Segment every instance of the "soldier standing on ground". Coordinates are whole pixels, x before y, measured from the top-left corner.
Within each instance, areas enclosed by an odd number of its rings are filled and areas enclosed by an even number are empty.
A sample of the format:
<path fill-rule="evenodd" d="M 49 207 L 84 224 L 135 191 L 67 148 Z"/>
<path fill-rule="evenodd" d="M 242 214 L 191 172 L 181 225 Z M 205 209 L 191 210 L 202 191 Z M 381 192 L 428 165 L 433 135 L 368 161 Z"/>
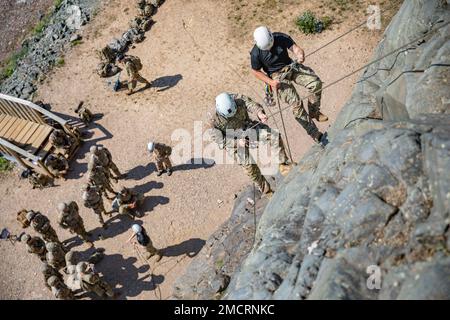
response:
<path fill-rule="evenodd" d="M 52 133 L 49 138 L 49 140 L 56 149 L 56 150 L 61 152 L 64 156 L 68 155 L 72 146 L 75 142 L 76 140 L 75 138 L 65 133 L 63 130 L 59 129 L 55 129 Z"/>
<path fill-rule="evenodd" d="M 80 282 L 81 289 L 87 292 L 92 292 L 101 298 L 105 298 L 107 297 L 112 298 L 115 296 L 112 287 L 103 279 L 90 268 L 88 263 L 84 262 L 77 263 L 76 269 L 77 275 Z"/>
<path fill-rule="evenodd" d="M 315 119 L 320 122 L 328 121 L 328 117 L 320 112 L 320 106 L 322 91 L 322 83 L 320 79 L 311 68 L 302 65 L 305 59 L 305 54 L 303 49 L 299 47 L 289 35 L 279 32 L 273 33 L 266 27 L 259 27 L 254 32 L 255 45 L 251 51 L 251 64 L 252 72 L 256 78 L 264 82 L 271 87 L 274 91 L 278 91 L 280 99 L 286 103 L 293 106 L 293 114 L 295 118 L 306 131 L 316 142 L 320 142 L 323 134 L 318 129 L 312 120 Z M 302 102 L 293 84 L 294 83 L 300 85 L 308 89 L 312 96 L 309 100 L 308 107 L 309 115 L 305 110 Z M 289 65 L 293 62 L 289 55 L 288 51 L 291 51 L 295 56 L 298 62 L 297 68 L 289 70 Z M 284 75 L 285 79 L 279 79 Z"/>
<path fill-rule="evenodd" d="M 55 276 L 62 280 L 63 280 L 63 277 L 61 273 L 57 270 L 51 266 L 46 262 L 42 264 L 41 269 L 41 273 L 43 274 L 44 278 L 44 282 L 46 287 L 50 290 L 51 290 L 51 288 L 48 284 L 48 279 L 53 276 Z"/>
<path fill-rule="evenodd" d="M 65 300 L 72 300 L 74 299 L 74 295 L 73 293 L 66 285 L 61 279 L 55 276 L 51 276 L 48 280 L 47 283 L 56 299 Z"/>
<path fill-rule="evenodd" d="M 117 193 L 112 187 L 111 183 L 111 179 L 110 173 L 106 169 L 101 166 L 96 165 L 92 160 L 88 164 L 88 182 L 90 185 L 97 186 L 102 193 L 109 199 L 113 199 Z M 112 196 L 108 196 L 107 191 L 114 195 Z"/>
<path fill-rule="evenodd" d="M 51 266 L 57 270 L 59 270 L 65 267 L 66 265 L 65 257 L 66 253 L 64 249 L 60 243 L 54 242 L 50 242 L 46 244 L 47 253 L 46 256 L 47 263 Z"/>
<path fill-rule="evenodd" d="M 146 252 L 145 256 L 144 256 L 147 260 L 152 257 L 152 256 L 157 255 L 157 262 L 161 260 L 163 255 L 162 255 L 161 251 L 157 249 L 154 247 L 152 242 L 145 229 L 141 226 L 137 224 L 133 224 L 135 225 L 132 225 L 132 229 L 133 235 L 132 233 L 131 237 L 125 242 L 128 243 L 133 240 L 133 244 L 135 245 L 137 243 L 143 247 L 145 248 Z"/>
<path fill-rule="evenodd" d="M 114 178 L 116 179 L 120 179 L 126 176 L 122 174 L 121 174 L 117 166 L 112 159 L 112 156 L 110 152 L 106 147 L 102 147 L 92 146 L 90 149 L 90 162 L 92 158 L 94 162 L 97 163 L 106 169 L 110 171 L 115 175 Z"/>
<path fill-rule="evenodd" d="M 69 167 L 69 164 L 67 160 L 63 155 L 59 154 L 58 155 L 50 154 L 46 159 L 44 164 L 50 172 L 52 174 L 56 177 L 62 177 L 64 180 L 64 175 L 66 175 L 68 171 Z"/>
<path fill-rule="evenodd" d="M 141 76 L 139 72 L 142 68 L 142 64 L 139 58 L 134 56 L 128 55 L 119 54 L 117 57 L 117 62 L 124 66 L 127 72 L 128 78 L 128 90 L 127 95 L 130 95 L 134 93 L 134 89 L 136 88 L 137 82 L 144 83 L 145 85 L 144 89 L 151 86 L 150 82 Z"/>
<path fill-rule="evenodd" d="M 47 252 L 45 243 L 41 238 L 36 236 L 32 237 L 31 236 L 27 234 L 23 234 L 20 239 L 20 241 L 26 244 L 28 248 L 28 252 L 34 254 L 38 256 L 42 262 L 46 262 L 46 256 Z"/>
<path fill-rule="evenodd" d="M 103 200 L 101 194 L 101 192 L 98 187 L 89 185 L 90 184 L 85 184 L 82 189 L 83 193 L 82 198 L 84 202 L 84 206 L 87 208 L 93 209 L 95 214 L 96 214 L 100 223 L 105 230 L 107 227 L 105 223 L 103 218 L 103 214 L 107 214 L 105 210 Z"/>
<path fill-rule="evenodd" d="M 55 242 L 60 243 L 56 232 L 50 224 L 49 219 L 44 215 L 39 212 L 36 212 L 31 210 L 27 212 L 26 217 L 33 229 L 37 232 L 42 235 L 43 240 L 46 242 Z"/>
<path fill-rule="evenodd" d="M 142 194 L 129 189 L 125 187 L 122 187 L 112 204 L 113 209 L 119 212 L 119 214 L 127 214 L 134 219 L 135 217 L 134 212 L 143 202 L 144 198 Z"/>
<path fill-rule="evenodd" d="M 170 157 L 172 151 L 171 147 L 164 144 L 163 143 L 149 142 L 147 146 L 148 151 L 151 153 L 155 161 L 156 166 L 157 170 L 157 176 L 161 176 L 166 171 L 169 177 L 172 173 L 172 166 L 171 162 Z"/>
<path fill-rule="evenodd" d="M 87 238 L 91 235 L 86 232 L 83 220 L 79 213 L 79 207 L 75 201 L 72 201 L 68 204 L 63 202 L 58 204 L 57 211 L 58 209 L 58 224 L 64 229 L 69 229 L 70 232 L 78 235 L 84 241 L 93 245 L 91 241 Z"/>

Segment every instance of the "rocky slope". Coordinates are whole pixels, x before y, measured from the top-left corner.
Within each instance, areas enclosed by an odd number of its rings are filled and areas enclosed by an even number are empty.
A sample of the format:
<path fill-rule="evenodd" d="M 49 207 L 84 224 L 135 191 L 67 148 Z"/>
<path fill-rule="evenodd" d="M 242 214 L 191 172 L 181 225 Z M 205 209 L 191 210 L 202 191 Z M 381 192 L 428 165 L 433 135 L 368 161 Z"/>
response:
<path fill-rule="evenodd" d="M 229 286 L 218 290 L 215 280 L 208 280 L 220 255 L 199 255 L 175 287 L 175 297 L 180 298 L 214 298 L 222 290 L 224 299 L 450 299 L 450 293 L 450 178 L 450 93 L 448 89 L 450 57 L 450 10 L 448 1 L 430 0 L 409 0 L 404 2 L 400 10 L 389 26 L 374 55 L 374 60 L 424 34 L 423 39 L 369 67 L 355 87 L 353 95 L 329 131 L 329 144 L 325 149 L 314 146 L 280 185 L 259 220 L 255 243 L 250 253 L 244 251 L 238 264 L 234 261 Z M 208 251 L 213 252 L 224 243 L 233 243 L 243 235 L 239 233 L 239 222 L 232 218 L 225 234 Z M 226 260 L 221 269 L 227 269 Z"/>
<path fill-rule="evenodd" d="M 34 34 L 25 40 L 22 44 L 22 51 L 26 52 L 23 58 L 18 61 L 17 66 L 12 75 L 0 84 L 0 92 L 24 99 L 29 99 L 36 90 L 39 83 L 45 79 L 47 73 L 55 66 L 64 64 L 64 60 L 60 57 L 70 48 L 70 43 L 79 38 L 76 35 L 85 24 L 90 21 L 93 15 L 100 4 L 100 0 L 63 0 L 54 10 L 46 22 L 42 20 L 39 27 L 36 27 Z"/>

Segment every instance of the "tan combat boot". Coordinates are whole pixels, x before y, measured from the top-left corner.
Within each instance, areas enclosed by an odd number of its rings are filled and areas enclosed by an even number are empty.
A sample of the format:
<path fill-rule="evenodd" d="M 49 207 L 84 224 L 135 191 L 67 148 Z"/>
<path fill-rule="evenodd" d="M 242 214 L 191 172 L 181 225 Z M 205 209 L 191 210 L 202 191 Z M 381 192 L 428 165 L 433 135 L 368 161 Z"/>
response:
<path fill-rule="evenodd" d="M 311 112 L 310 117 L 317 120 L 319 122 L 324 122 L 328 121 L 328 117 L 319 111 L 315 112 Z"/>
<path fill-rule="evenodd" d="M 290 171 L 292 168 L 292 164 L 286 164 L 280 163 L 279 166 L 279 170 L 281 174 L 281 175 L 286 176 L 287 176 Z"/>

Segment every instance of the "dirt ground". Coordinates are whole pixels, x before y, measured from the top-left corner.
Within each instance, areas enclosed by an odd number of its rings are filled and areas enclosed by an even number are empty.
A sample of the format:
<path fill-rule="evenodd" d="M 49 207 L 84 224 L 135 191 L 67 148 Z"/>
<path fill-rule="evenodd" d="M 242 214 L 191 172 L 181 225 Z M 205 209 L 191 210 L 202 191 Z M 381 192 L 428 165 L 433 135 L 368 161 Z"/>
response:
<path fill-rule="evenodd" d="M 0 228 L 6 227 L 15 234 L 22 232 L 15 220 L 15 213 L 22 208 L 32 208 L 48 215 L 61 239 L 68 239 L 74 236 L 56 225 L 56 206 L 58 202 L 76 200 L 81 206 L 81 214 L 88 229 L 94 230 L 96 239 L 101 233 L 104 239 L 95 241 L 96 248 L 106 248 L 106 258 L 95 267 L 121 292 L 120 299 L 168 299 L 175 279 L 184 272 L 193 255 L 202 248 L 206 239 L 229 217 L 235 195 L 250 181 L 237 165 L 175 164 L 175 173 L 170 177 L 157 177 L 146 153 L 146 144 L 151 139 L 171 144 L 173 130 L 183 128 L 192 133 L 195 121 L 204 121 L 213 107 L 216 94 L 223 91 L 244 93 L 258 100 L 263 94 L 263 86 L 249 74 L 249 52 L 252 46 L 252 28 L 269 21 L 272 29 L 288 32 L 309 52 L 346 30 L 363 19 L 362 13 L 334 26 L 332 30 L 313 36 L 305 36 L 295 29 L 293 19 L 306 8 L 301 1 L 284 1 L 282 13 L 275 8 L 268 8 L 271 15 L 256 16 L 241 27 L 228 13 L 239 1 L 197 0 L 167 0 L 154 17 L 156 23 L 146 35 L 146 40 L 130 50 L 131 54 L 141 57 L 144 67 L 142 75 L 154 81 L 154 87 L 127 97 L 123 92 L 113 92 L 106 80 L 98 77 L 94 71 L 98 61 L 94 51 L 122 33 L 136 12 L 132 1 L 107 1 L 103 9 L 83 31 L 83 43 L 75 47 L 65 57 L 65 65 L 55 70 L 38 90 L 38 98 L 51 104 L 53 111 L 72 117 L 74 109 L 80 101 L 102 117 L 88 128 L 91 136 L 79 152 L 66 181 L 58 181 L 56 187 L 43 190 L 32 190 L 26 181 L 19 179 L 17 171 L 1 177 L 0 194 Z M 125 217 L 114 217 L 108 230 L 102 232 L 93 213 L 82 206 L 80 189 L 87 167 L 86 153 L 94 143 L 102 144 L 109 148 L 118 167 L 128 174 L 128 178 L 118 184 L 133 187 L 146 194 L 145 216 L 140 220 L 149 232 L 155 246 L 163 249 L 166 256 L 158 263 L 151 259 L 151 270 L 138 258 L 132 246 L 124 243 L 130 235 L 131 220 Z M 27 253 L 23 244 L 0 241 L 0 299 L 52 299 L 51 294 L 44 286 L 37 258 Z M 382 36 L 382 32 L 361 30 L 309 58 L 304 63 L 313 68 L 326 84 L 369 61 L 373 49 Z M 318 125 L 323 131 L 331 124 L 344 103 L 349 97 L 357 75 L 324 92 L 323 110 L 330 118 L 330 122 Z M 312 144 L 311 140 L 294 120 L 290 112 L 284 112 L 294 158 L 299 159 Z M 266 1 L 246 1 L 247 5 L 240 9 L 247 17 L 258 4 Z M 89 248 L 75 240 L 76 250 L 83 251 Z M 192 41 L 183 27 L 183 20 L 196 42 Z M 315 1 L 308 1 L 308 8 L 314 7 Z"/>

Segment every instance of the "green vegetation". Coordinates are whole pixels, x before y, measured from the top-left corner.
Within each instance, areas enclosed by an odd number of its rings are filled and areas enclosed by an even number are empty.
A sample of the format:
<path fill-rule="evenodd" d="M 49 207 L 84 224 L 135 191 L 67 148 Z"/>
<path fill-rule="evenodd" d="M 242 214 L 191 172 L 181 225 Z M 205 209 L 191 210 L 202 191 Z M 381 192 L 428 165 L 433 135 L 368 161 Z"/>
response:
<path fill-rule="evenodd" d="M 57 8 L 58 10 L 64 0 L 56 0 L 54 1 L 55 11 Z"/>
<path fill-rule="evenodd" d="M 333 19 L 328 16 L 323 17 L 320 19 L 315 16 L 312 12 L 308 10 L 298 17 L 296 21 L 296 25 L 298 26 L 299 30 L 306 34 L 310 34 L 319 33 L 328 28 L 332 23 Z"/>
<path fill-rule="evenodd" d="M 84 42 L 81 40 L 76 40 L 71 42 L 72 47 L 82 44 Z"/>
<path fill-rule="evenodd" d="M 59 57 L 55 62 L 55 65 L 59 67 L 62 67 L 65 63 L 65 61 L 63 57 Z"/>
<path fill-rule="evenodd" d="M 21 59 L 27 54 L 28 50 L 26 47 L 22 47 L 20 51 L 12 55 L 9 58 L 8 57 L 4 63 L 4 67 L 1 71 L 0 74 L 0 81 L 10 77 L 14 72 L 17 66 L 19 60 Z"/>
<path fill-rule="evenodd" d="M 0 157 L 0 172 L 6 172 L 11 171 L 15 164 L 7 160 L 1 156 Z"/>

